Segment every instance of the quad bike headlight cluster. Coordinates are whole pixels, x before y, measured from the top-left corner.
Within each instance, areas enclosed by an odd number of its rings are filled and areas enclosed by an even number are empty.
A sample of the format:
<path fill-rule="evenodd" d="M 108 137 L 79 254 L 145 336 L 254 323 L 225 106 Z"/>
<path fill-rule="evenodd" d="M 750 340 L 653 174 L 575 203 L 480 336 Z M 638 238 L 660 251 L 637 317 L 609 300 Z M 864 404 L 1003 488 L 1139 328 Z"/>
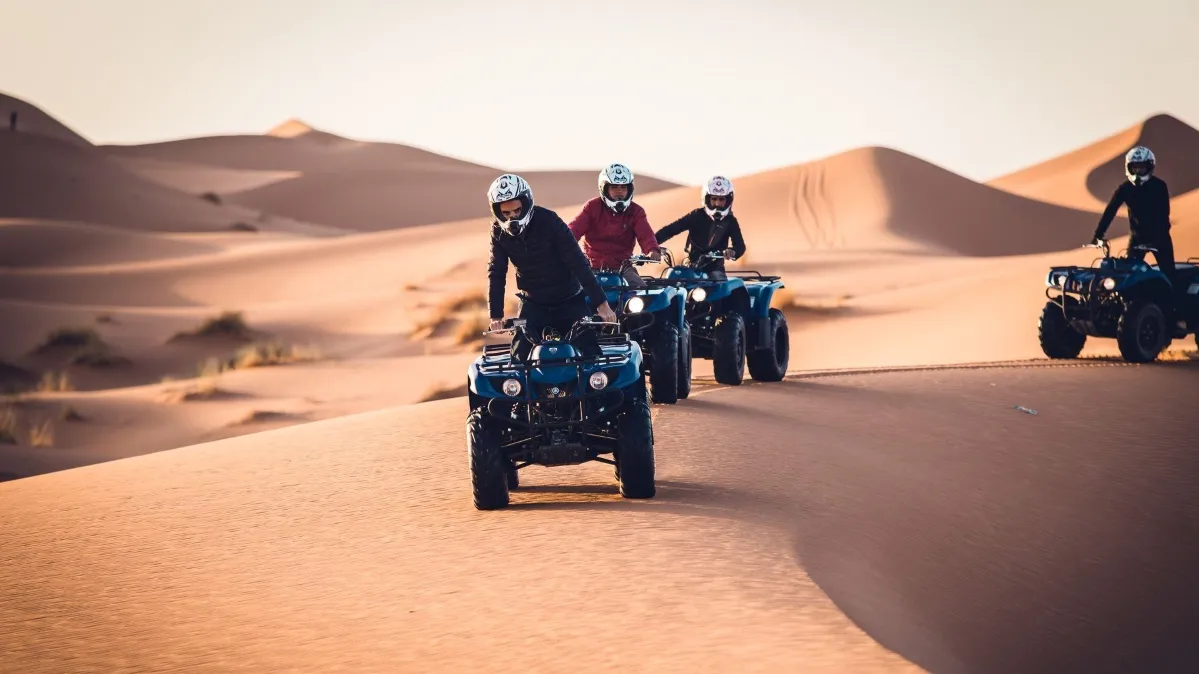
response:
<path fill-rule="evenodd" d="M 608 375 L 604 372 L 600 371 L 592 374 L 589 379 L 589 384 L 593 390 L 601 390 L 606 387 L 609 382 Z"/>
<path fill-rule="evenodd" d="M 701 287 L 695 287 L 691 292 L 691 300 L 698 302 L 703 302 L 706 298 L 707 294 L 705 289 Z"/>
<path fill-rule="evenodd" d="M 626 308 L 629 313 L 639 313 L 645 308 L 645 301 L 640 297 L 632 297 L 626 305 Z"/>
<path fill-rule="evenodd" d="M 502 389 L 505 395 L 512 397 L 519 395 L 522 389 L 520 381 L 513 378 L 511 378 L 504 381 L 502 385 Z"/>
<path fill-rule="evenodd" d="M 1111 277 L 1106 277 L 1102 282 L 1102 287 L 1106 290 L 1110 291 L 1114 289 L 1117 284 L 1116 279 Z"/>

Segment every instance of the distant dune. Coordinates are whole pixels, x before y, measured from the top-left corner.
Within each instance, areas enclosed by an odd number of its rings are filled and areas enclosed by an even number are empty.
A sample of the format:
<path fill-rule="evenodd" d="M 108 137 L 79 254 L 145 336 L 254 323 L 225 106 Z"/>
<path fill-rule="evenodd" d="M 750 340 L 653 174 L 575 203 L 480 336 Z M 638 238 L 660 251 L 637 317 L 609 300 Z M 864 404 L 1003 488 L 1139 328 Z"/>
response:
<path fill-rule="evenodd" d="M 734 209 L 748 236 L 750 255 L 756 260 L 785 258 L 813 250 L 902 250 L 983 257 L 1040 253 L 1068 249 L 1084 243 L 1094 228 L 1095 215 L 1018 196 L 977 183 L 915 157 L 887 148 L 872 147 L 853 150 L 820 160 L 735 178 L 736 199 Z M 656 228 L 701 205 L 698 188 L 680 188 L 642 198 Z M 1112 227 L 1113 234 L 1127 230 L 1122 220 Z M 681 252 L 684 242 L 681 238 L 672 246 Z"/>
<path fill-rule="evenodd" d="M 15 112 L 16 132 L 53 138 L 80 147 L 91 147 L 92 143 L 75 131 L 34 105 L 6 94 L 0 92 L 0 134 L 8 132 Z"/>
<path fill-rule="evenodd" d="M 1145 145 L 1154 151 L 1158 163 L 1156 172 L 1170 187 L 1173 197 L 1199 188 L 1199 131 L 1171 115 L 1159 114 L 1115 134 L 1062 155 L 992 180 L 988 185 L 1030 198 L 1086 210 L 1102 210 L 1121 181 L 1125 180 L 1123 158 L 1127 151 L 1137 145 Z"/>
<path fill-rule="evenodd" d="M 289 120 L 264 135 L 221 136 L 132 146 L 105 146 L 105 152 L 128 161 L 131 157 L 143 162 L 135 168 L 141 175 L 193 191 L 217 191 L 230 202 L 300 220 L 362 231 L 374 231 L 465 219 L 486 214 L 485 191 L 490 182 L 505 169 L 484 166 L 400 144 L 356 141 L 318 130 L 298 120 Z M 520 172 L 531 182 L 537 202 L 550 207 L 573 206 L 596 195 L 596 177 L 601 167 L 590 170 Z M 261 178 L 261 185 L 227 186 L 224 191 L 217 189 L 218 175 L 204 176 L 202 167 L 236 169 L 249 180 Z M 647 194 L 678 185 L 651 176 L 638 175 L 638 194 Z M 183 176 L 180 166 L 193 165 L 193 175 Z M 145 160 L 165 162 L 157 169 Z"/>

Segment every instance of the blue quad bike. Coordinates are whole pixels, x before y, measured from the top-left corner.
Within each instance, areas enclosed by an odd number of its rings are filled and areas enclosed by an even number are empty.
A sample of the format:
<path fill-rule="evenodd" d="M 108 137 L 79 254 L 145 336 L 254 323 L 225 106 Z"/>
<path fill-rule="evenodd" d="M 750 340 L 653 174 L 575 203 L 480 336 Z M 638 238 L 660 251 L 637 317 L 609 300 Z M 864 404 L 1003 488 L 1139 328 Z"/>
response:
<path fill-rule="evenodd" d="M 707 253 L 690 264 L 677 264 L 669 250 L 662 248 L 667 267 L 663 272 L 662 281 L 676 285 L 687 293 L 685 318 L 691 333 L 691 356 L 712 360 L 715 378 L 718 383 L 735 386 L 743 383 L 746 367 L 754 381 L 777 382 L 785 378 L 789 362 L 789 334 L 786 318 L 782 311 L 770 306 L 774 293 L 784 286 L 780 276 L 767 276 L 755 271 L 725 272 L 722 276 L 710 274 L 698 268 L 707 260 L 723 260 L 722 252 Z"/>
<path fill-rule="evenodd" d="M 483 511 L 508 507 L 510 491 L 519 488 L 518 471 L 530 465 L 553 467 L 594 461 L 613 465 L 622 497 L 640 499 L 655 497 L 654 435 L 640 346 L 619 330 L 619 325 L 586 317 L 575 324 L 566 336 L 527 334 L 523 319 L 506 320 L 504 329 L 484 334 L 521 332 L 534 346 L 526 358 L 513 358 L 510 344 L 484 345 L 484 352 L 468 369 L 469 414 L 465 426 L 475 508 Z M 580 329 L 599 330 L 598 340 L 602 355 L 587 357 L 574 345 Z"/>
<path fill-rule="evenodd" d="M 638 266 L 656 262 L 650 258 L 635 255 L 625 262 L 618 271 L 595 270 L 595 274 L 607 297 L 608 303 L 616 314 L 624 332 L 640 345 L 644 357 L 643 368 L 648 377 L 652 403 L 673 404 L 688 397 L 691 389 L 691 333 L 686 318 L 686 292 L 674 283 L 651 277 L 639 276 L 642 288 L 631 285 L 626 273 Z"/>
<path fill-rule="evenodd" d="M 1122 257 L 1112 257 L 1107 240 L 1085 246 L 1100 248 L 1104 256 L 1091 266 L 1053 266 L 1046 277 L 1046 295 L 1049 299 L 1042 311 L 1039 322 L 1039 340 L 1043 352 L 1051 359 L 1075 359 L 1082 350 L 1088 337 L 1115 338 L 1124 361 L 1137 363 L 1153 362 L 1172 340 L 1199 333 L 1199 259 L 1191 258 L 1185 263 L 1177 263 L 1177 287 L 1172 284 L 1156 265 L 1150 266 L 1142 259 L 1145 252 L 1157 252 L 1152 247 L 1134 246 Z M 1140 251 L 1140 256 L 1128 256 L 1131 251 Z"/>

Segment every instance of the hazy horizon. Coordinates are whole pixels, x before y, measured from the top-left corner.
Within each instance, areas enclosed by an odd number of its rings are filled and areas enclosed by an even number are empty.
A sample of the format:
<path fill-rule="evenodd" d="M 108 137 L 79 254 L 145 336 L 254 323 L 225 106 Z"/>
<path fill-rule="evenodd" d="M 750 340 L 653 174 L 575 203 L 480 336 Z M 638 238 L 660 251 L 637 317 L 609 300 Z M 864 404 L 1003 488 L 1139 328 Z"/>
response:
<path fill-rule="evenodd" d="M 1152 24 L 1114 25 L 1128 5 L 1105 1 L 1040 3 L 1023 0 L 962 6 L 943 0 L 923 0 L 900 6 L 876 0 L 847 0 L 835 6 L 801 0 L 747 0 L 741 3 L 645 1 L 634 10 L 522 0 L 497 5 L 461 0 L 408 8 L 378 0 L 296 4 L 224 0 L 189 5 L 117 0 L 95 5 L 79 0 L 46 0 L 9 9 L 0 36 L 8 54 L 0 62 L 0 90 L 38 106 L 96 143 L 130 144 L 234 133 L 262 133 L 291 117 L 348 138 L 409 144 L 464 159 L 515 170 L 595 168 L 618 160 L 641 172 L 693 185 L 712 173 L 743 175 L 871 144 L 895 147 L 977 180 L 989 179 L 1109 135 L 1158 112 L 1199 123 L 1199 91 L 1186 85 L 1199 51 L 1190 34 L 1199 28 L 1199 5 L 1176 0 L 1154 4 Z M 1155 148 L 1166 163 L 1170 148 Z"/>

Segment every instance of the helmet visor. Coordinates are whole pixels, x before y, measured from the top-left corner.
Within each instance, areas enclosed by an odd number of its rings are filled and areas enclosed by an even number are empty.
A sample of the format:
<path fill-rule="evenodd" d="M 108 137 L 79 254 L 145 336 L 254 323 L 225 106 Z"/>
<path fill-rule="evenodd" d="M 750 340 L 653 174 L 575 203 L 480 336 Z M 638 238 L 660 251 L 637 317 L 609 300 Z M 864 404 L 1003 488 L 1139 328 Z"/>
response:
<path fill-rule="evenodd" d="M 1128 164 L 1128 170 L 1130 174 L 1141 176 L 1149 175 L 1152 169 L 1152 164 L 1149 162 L 1133 162 Z"/>

